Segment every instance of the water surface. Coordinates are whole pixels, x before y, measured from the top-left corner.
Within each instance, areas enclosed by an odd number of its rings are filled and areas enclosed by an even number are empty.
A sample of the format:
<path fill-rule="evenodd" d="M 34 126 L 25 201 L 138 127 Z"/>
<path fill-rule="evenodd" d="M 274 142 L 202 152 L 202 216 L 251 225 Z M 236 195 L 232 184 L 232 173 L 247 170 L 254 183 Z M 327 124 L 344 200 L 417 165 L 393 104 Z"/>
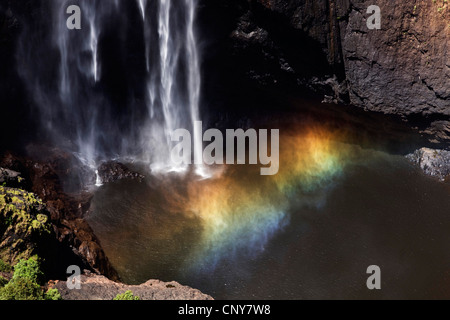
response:
<path fill-rule="evenodd" d="M 259 177 L 259 167 L 229 166 L 221 175 L 209 180 L 199 180 L 194 175 L 181 176 L 174 174 L 149 176 L 145 182 L 123 181 L 101 187 L 95 195 L 89 221 L 111 262 L 126 283 L 139 284 L 151 278 L 179 282 L 199 289 L 217 299 L 380 299 L 449 298 L 448 287 L 450 279 L 450 187 L 422 174 L 402 157 L 338 141 L 338 133 L 316 128 L 282 134 L 280 173 L 274 177 Z M 367 268 L 371 265 L 379 265 L 382 271 L 382 291 L 371 291 L 366 288 Z"/>

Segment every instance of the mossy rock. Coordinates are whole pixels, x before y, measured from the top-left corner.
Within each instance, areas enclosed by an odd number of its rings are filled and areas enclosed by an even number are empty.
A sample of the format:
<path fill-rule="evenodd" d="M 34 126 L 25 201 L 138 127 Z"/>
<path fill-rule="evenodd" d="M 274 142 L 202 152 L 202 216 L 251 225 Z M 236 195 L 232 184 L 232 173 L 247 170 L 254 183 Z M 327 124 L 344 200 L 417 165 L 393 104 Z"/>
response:
<path fill-rule="evenodd" d="M 0 272 L 11 272 L 13 270 L 12 266 L 1 259 L 0 260 Z"/>
<path fill-rule="evenodd" d="M 1 276 L 0 277 L 0 288 L 3 288 L 9 281 L 5 278 Z"/>
<path fill-rule="evenodd" d="M 20 259 L 27 259 L 35 254 L 38 243 L 42 243 L 44 239 L 48 239 L 53 231 L 48 212 L 43 202 L 34 194 L 18 189 L 0 187 L 0 234 L 2 234 L 0 241 L 0 259 L 14 266 Z"/>
<path fill-rule="evenodd" d="M 6 284 L 0 291 L 0 300 L 42 300 L 44 299 L 42 290 L 40 286 L 35 282 L 27 278 L 18 278 L 11 281 Z"/>
<path fill-rule="evenodd" d="M 128 290 L 126 292 L 122 294 L 118 294 L 113 300 L 119 300 L 117 301 L 124 300 L 140 300 L 140 297 L 134 295 L 132 291 Z"/>
<path fill-rule="evenodd" d="M 22 175 L 18 172 L 3 168 L 0 168 L 0 186 L 6 187 L 17 188 L 24 188 L 25 186 L 25 179 L 20 176 Z"/>
<path fill-rule="evenodd" d="M 0 276 L 0 300 L 62 300 L 61 296 L 58 290 L 54 288 L 49 288 L 45 292 L 43 286 L 43 273 L 40 267 L 40 258 L 36 256 L 26 260 L 20 260 L 14 267 L 14 274 L 10 280 Z"/>

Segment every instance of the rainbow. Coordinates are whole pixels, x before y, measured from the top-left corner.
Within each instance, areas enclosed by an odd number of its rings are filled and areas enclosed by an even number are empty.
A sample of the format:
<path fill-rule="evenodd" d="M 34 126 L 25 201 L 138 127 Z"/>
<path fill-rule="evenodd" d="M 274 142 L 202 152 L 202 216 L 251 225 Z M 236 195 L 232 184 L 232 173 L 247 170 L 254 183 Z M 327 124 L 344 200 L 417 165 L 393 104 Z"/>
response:
<path fill-rule="evenodd" d="M 354 152 L 352 146 L 336 141 L 340 134 L 319 128 L 305 130 L 283 134 L 280 141 L 280 172 L 274 176 L 259 176 L 259 169 L 248 165 L 226 167 L 219 177 L 206 180 L 189 182 L 186 206 L 187 213 L 200 220 L 202 233 L 200 243 L 195 245 L 194 257 L 188 261 L 194 261 L 195 268 L 212 269 L 221 259 L 233 257 L 241 253 L 248 255 L 256 255 L 262 252 L 272 237 L 283 229 L 290 221 L 289 213 L 294 205 L 298 206 L 307 203 L 313 203 L 318 200 L 310 196 L 314 192 L 327 189 L 342 173 L 346 165 L 352 158 Z"/>

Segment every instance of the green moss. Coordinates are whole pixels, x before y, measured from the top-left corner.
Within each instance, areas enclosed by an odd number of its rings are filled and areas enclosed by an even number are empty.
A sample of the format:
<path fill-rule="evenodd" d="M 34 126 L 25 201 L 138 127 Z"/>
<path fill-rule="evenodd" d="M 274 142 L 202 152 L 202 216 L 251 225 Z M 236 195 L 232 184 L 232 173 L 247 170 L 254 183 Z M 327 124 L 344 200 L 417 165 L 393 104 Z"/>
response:
<path fill-rule="evenodd" d="M 52 228 L 48 214 L 41 200 L 31 193 L 18 189 L 0 187 L 0 228 L 3 232 L 0 236 L 0 243 L 3 242 L 4 246 L 0 248 L 0 258 L 8 262 L 12 265 L 16 264 L 21 259 L 27 259 L 33 255 L 38 243 L 43 239 L 43 236 L 51 234 Z"/>
<path fill-rule="evenodd" d="M 56 301 L 58 300 L 62 300 L 62 298 L 58 290 L 58 289 L 54 288 L 56 289 L 48 289 L 48 290 L 44 295 L 44 299 L 47 300 L 52 300 Z"/>
<path fill-rule="evenodd" d="M 0 290 L 0 300 L 43 300 L 43 293 L 41 287 L 35 282 L 27 278 L 17 278 L 12 280 L 2 288 Z"/>
<path fill-rule="evenodd" d="M 20 260 L 14 267 L 14 273 L 13 280 L 19 278 L 26 278 L 32 281 L 40 284 L 43 277 L 43 273 L 40 269 L 40 262 L 38 257 L 33 257 L 26 260 Z"/>
<path fill-rule="evenodd" d="M 137 296 L 134 296 L 133 292 L 129 290 L 122 294 L 118 294 L 113 300 L 139 300 L 141 299 Z"/>
<path fill-rule="evenodd" d="M 33 194 L 18 189 L 0 188 L 0 214 L 3 218 L 7 227 L 14 226 L 16 235 L 24 233 L 30 234 L 35 233 L 39 234 L 50 233 L 51 225 L 49 222 L 48 216 L 42 213 L 44 208 L 42 200 L 38 198 Z"/>
<path fill-rule="evenodd" d="M 17 196 L 13 196 L 11 199 L 12 203 L 15 204 L 23 204 L 23 200 L 19 199 Z"/>
<path fill-rule="evenodd" d="M 1 259 L 0 260 L 0 272 L 11 272 L 13 270 L 12 266 L 5 262 Z"/>
<path fill-rule="evenodd" d="M 34 257 L 27 260 L 20 260 L 14 267 L 14 274 L 12 278 L 9 282 L 5 279 L 2 281 L 0 278 L 0 300 L 62 300 L 60 293 L 57 289 L 50 289 L 44 292 L 41 286 L 42 282 L 41 282 L 43 274 L 40 268 L 40 260 L 38 257 Z"/>
<path fill-rule="evenodd" d="M 0 288 L 3 288 L 8 282 L 8 280 L 1 276 L 0 277 Z"/>
<path fill-rule="evenodd" d="M 5 278 L 0 279 L 0 300 L 61 300 L 61 296 L 56 289 L 50 289 L 45 293 L 41 286 L 43 284 L 44 276 L 40 268 L 40 259 L 35 256 L 37 246 L 42 240 L 46 239 L 45 236 L 51 234 L 52 227 L 48 213 L 42 201 L 33 194 L 19 189 L 0 187 L 0 228 L 3 232 L 0 236 L 0 242 L 4 244 L 0 248 L 0 272 L 11 272 L 14 268 L 14 273 L 12 279 L 8 282 Z"/>

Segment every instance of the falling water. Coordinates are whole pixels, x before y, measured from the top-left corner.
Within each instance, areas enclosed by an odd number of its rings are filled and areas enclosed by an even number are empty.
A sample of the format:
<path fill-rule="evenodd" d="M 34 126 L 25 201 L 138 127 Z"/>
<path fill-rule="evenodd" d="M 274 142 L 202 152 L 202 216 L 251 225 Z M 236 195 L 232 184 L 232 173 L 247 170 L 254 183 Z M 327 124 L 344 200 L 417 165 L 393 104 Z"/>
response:
<path fill-rule="evenodd" d="M 96 181 L 95 186 L 99 187 L 103 185 L 101 178 L 99 174 L 99 172 L 97 169 L 95 172 L 96 177 Z"/>
<path fill-rule="evenodd" d="M 137 0 L 144 23 L 144 34 L 146 45 L 147 85 L 147 106 L 149 118 L 148 130 L 143 132 L 144 139 L 148 144 L 145 149 L 153 151 L 152 158 L 152 170 L 157 171 L 183 171 L 187 168 L 183 166 L 173 166 L 167 161 L 170 157 L 170 151 L 173 144 L 171 140 L 171 133 L 178 128 L 184 128 L 193 130 L 195 121 L 200 120 L 199 106 L 200 102 L 200 88 L 201 84 L 199 55 L 195 29 L 195 22 L 196 0 L 177 1 L 160 0 L 158 9 L 157 24 L 158 41 L 157 45 L 159 51 L 156 55 L 152 55 L 151 40 L 151 23 L 146 19 L 147 0 Z M 178 21 L 181 8 L 184 20 L 179 27 L 175 27 Z M 202 154 L 201 145 L 194 151 L 197 157 Z M 177 80 L 180 74 L 184 74 L 186 79 L 184 83 Z M 196 168 L 198 174 L 205 175 L 200 165 Z M 194 132 L 194 138 L 198 138 L 198 132 Z M 155 73 L 155 69 L 159 69 L 159 73 Z M 160 110 L 159 114 L 156 110 Z"/>
<path fill-rule="evenodd" d="M 170 0 L 149 1 L 101 0 L 54 1 L 46 3 L 51 7 L 52 18 L 49 35 L 38 43 L 29 40 L 37 38 L 31 28 L 24 33 L 17 55 L 21 67 L 19 71 L 29 90 L 42 120 L 43 128 L 57 146 L 69 149 L 94 171 L 99 162 L 113 158 L 125 158 L 148 163 L 154 172 L 185 171 L 187 167 L 175 167 L 171 165 L 170 152 L 174 144 L 171 140 L 171 133 L 178 128 L 194 130 L 193 122 L 200 120 L 200 57 L 195 22 L 197 0 L 174 1 Z M 78 5 L 81 10 L 81 30 L 68 30 L 66 22 L 70 15 L 66 12 L 69 5 Z M 201 155 L 201 146 L 197 146 L 196 155 Z M 29 54 L 37 51 L 42 53 L 38 56 Z M 50 74 L 54 75 L 51 80 L 45 78 Z M 197 172 L 202 175 L 202 170 L 198 166 Z M 42 15 L 42 24 L 47 16 Z M 143 48 L 141 53 L 135 48 Z M 197 137 L 201 132 L 193 134 Z"/>
<path fill-rule="evenodd" d="M 138 0 L 139 8 L 141 12 L 141 14 L 145 22 L 146 14 L 146 10 L 147 0 Z"/>
<path fill-rule="evenodd" d="M 100 123 L 103 119 L 107 121 L 114 115 L 109 114 L 111 110 L 106 103 L 103 93 L 97 91 L 96 87 L 101 79 L 101 61 L 99 55 L 99 41 L 104 20 L 111 18 L 117 11 L 119 5 L 118 0 L 114 0 L 114 6 L 106 5 L 101 1 L 80 1 L 79 5 L 81 10 L 82 18 L 82 29 L 74 31 L 67 28 L 66 21 L 68 15 L 64 14 L 73 1 L 53 1 L 53 16 L 54 20 L 53 37 L 54 46 L 59 52 L 59 66 L 58 95 L 52 95 L 52 91 L 44 92 L 45 88 L 41 88 L 38 96 L 45 96 L 45 104 L 37 102 L 44 121 L 49 124 L 48 128 L 55 141 L 60 144 L 62 138 L 64 145 L 68 142 L 82 161 L 88 166 L 95 170 L 97 159 L 102 157 L 104 150 L 100 150 L 100 144 L 110 145 L 98 131 L 102 129 Z M 37 73 L 34 77 L 40 77 Z M 47 60 L 44 64 L 48 64 Z"/>
<path fill-rule="evenodd" d="M 96 83 L 99 79 L 99 75 L 98 54 L 98 33 L 96 29 L 95 25 L 92 21 L 91 23 L 90 30 L 91 28 L 90 37 L 90 47 L 92 55 L 92 60 L 91 73 Z"/>
<path fill-rule="evenodd" d="M 195 15 L 195 5 L 192 0 L 185 0 L 188 10 L 187 14 L 188 18 L 187 26 L 187 54 L 189 79 L 189 102 L 192 126 L 195 122 L 200 120 L 199 108 L 200 100 L 200 95 L 201 79 L 199 63 L 199 56 L 196 37 L 194 29 Z M 194 155 L 195 159 L 202 159 L 203 155 L 202 145 L 195 144 Z M 196 172 L 201 176 L 206 176 L 207 174 L 205 169 L 201 164 L 197 164 L 197 168 Z M 202 141 L 202 137 L 203 133 L 196 130 L 194 130 L 194 141 Z"/>

